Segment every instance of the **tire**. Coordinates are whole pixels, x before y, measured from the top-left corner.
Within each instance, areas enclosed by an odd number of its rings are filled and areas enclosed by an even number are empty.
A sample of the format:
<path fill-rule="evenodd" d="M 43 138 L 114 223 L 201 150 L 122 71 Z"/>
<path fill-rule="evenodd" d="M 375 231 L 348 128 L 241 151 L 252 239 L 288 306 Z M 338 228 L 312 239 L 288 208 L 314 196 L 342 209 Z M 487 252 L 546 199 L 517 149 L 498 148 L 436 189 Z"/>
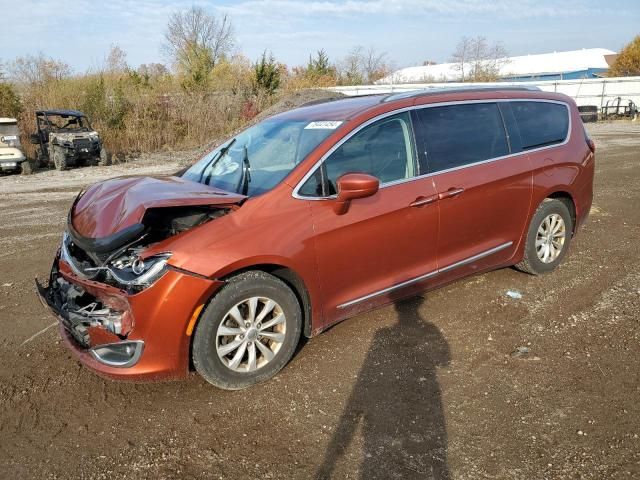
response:
<path fill-rule="evenodd" d="M 99 159 L 97 163 L 98 166 L 107 166 L 111 165 L 111 156 L 108 152 L 103 146 L 100 151 L 100 154 Z"/>
<path fill-rule="evenodd" d="M 21 166 L 21 173 L 24 175 L 29 175 L 33 174 L 34 170 L 34 168 L 30 160 L 25 160 L 20 164 Z"/>
<path fill-rule="evenodd" d="M 560 200 L 547 198 L 538 207 L 530 223 L 526 238 L 525 251 L 523 260 L 517 264 L 516 268 L 526 273 L 536 275 L 550 272 L 556 269 L 562 261 L 568 250 L 573 230 L 573 222 L 569 208 L 565 202 Z M 551 235 L 545 237 L 545 233 L 550 231 Z M 555 236 L 560 234 L 563 230 L 563 237 Z M 545 252 L 548 252 L 548 256 L 545 260 Z M 549 219 L 549 223 L 543 225 Z M 561 223 L 558 218 L 562 219 Z"/>
<path fill-rule="evenodd" d="M 598 107 L 594 105 L 588 105 L 584 106 L 579 106 L 578 109 L 583 123 L 597 122 L 598 118 Z"/>
<path fill-rule="evenodd" d="M 213 298 L 200 318 L 193 336 L 192 357 L 196 371 L 208 382 L 222 389 L 233 390 L 243 389 L 272 378 L 284 367 L 291 358 L 299 341 L 302 325 L 302 317 L 300 305 L 295 295 L 289 287 L 278 278 L 260 271 L 250 271 L 231 278 Z M 250 299 L 260 297 L 255 307 L 255 321 L 247 323 L 242 328 L 230 313 L 235 309 L 241 314 L 244 322 L 252 318 L 249 309 Z M 260 324 L 261 310 L 267 308 L 267 299 L 276 304 L 264 318 L 264 325 Z M 235 358 L 240 357 L 239 364 L 233 365 Z M 252 371 L 251 354 L 252 349 L 254 353 Z M 265 355 L 265 348 L 271 352 Z"/>
<path fill-rule="evenodd" d="M 51 147 L 52 155 L 53 162 L 56 169 L 62 171 L 68 168 L 66 157 L 64 151 L 60 149 L 55 147 Z"/>

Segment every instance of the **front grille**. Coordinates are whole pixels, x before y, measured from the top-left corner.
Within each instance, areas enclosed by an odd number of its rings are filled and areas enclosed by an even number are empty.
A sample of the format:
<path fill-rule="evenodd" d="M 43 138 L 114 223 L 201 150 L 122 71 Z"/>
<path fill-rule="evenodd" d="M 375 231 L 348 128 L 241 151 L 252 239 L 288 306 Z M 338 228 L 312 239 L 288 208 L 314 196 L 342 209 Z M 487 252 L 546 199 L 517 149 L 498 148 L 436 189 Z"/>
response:
<path fill-rule="evenodd" d="M 82 138 L 78 139 L 74 139 L 73 144 L 75 148 L 89 148 L 93 145 L 90 139 Z"/>

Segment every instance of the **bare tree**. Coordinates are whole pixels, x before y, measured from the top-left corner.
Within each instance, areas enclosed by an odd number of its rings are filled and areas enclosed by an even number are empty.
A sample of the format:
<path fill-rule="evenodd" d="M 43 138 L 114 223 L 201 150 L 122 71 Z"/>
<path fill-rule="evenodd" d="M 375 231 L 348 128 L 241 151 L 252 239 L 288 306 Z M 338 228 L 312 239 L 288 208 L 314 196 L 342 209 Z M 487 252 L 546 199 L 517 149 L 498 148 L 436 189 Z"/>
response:
<path fill-rule="evenodd" d="M 19 57 L 11 64 L 10 69 L 11 76 L 17 83 L 28 84 L 42 84 L 63 79 L 71 75 L 71 67 L 64 62 L 58 61 L 39 53 L 37 56 L 28 55 L 24 57 Z"/>
<path fill-rule="evenodd" d="M 386 52 L 377 52 L 375 48 L 371 46 L 365 51 L 364 60 L 364 71 L 368 83 L 372 83 L 388 74 L 390 70 L 390 65 L 385 61 Z"/>
<path fill-rule="evenodd" d="M 366 48 L 362 46 L 354 46 L 339 64 L 340 74 L 344 83 L 355 85 L 366 83 L 370 84 L 390 73 L 390 66 L 386 61 L 386 52 L 379 52 L 373 47 Z"/>
<path fill-rule="evenodd" d="M 359 85 L 364 83 L 364 79 L 362 71 L 363 69 L 363 46 L 354 46 L 339 64 L 339 71 L 342 82 L 349 85 Z"/>
<path fill-rule="evenodd" d="M 458 44 L 452 56 L 452 61 L 455 65 L 454 68 L 460 72 L 460 79 L 462 82 L 469 81 L 473 82 L 492 81 L 497 80 L 500 76 L 500 71 L 502 67 L 508 63 L 507 52 L 501 43 L 496 43 L 490 44 L 485 37 L 479 36 L 474 38 L 463 37 Z"/>
<path fill-rule="evenodd" d="M 129 67 L 126 60 L 127 55 L 125 51 L 116 44 L 112 44 L 111 46 L 105 62 L 107 72 L 114 74 L 123 73 L 127 71 Z"/>
<path fill-rule="evenodd" d="M 166 66 L 160 63 L 149 63 L 147 64 L 142 64 L 138 67 L 137 71 L 139 75 L 147 76 L 150 78 L 158 78 L 170 74 Z"/>
<path fill-rule="evenodd" d="M 456 64 L 454 68 L 460 72 L 460 79 L 462 82 L 466 81 L 466 71 L 467 65 L 469 61 L 471 48 L 473 40 L 465 36 L 459 42 L 452 56 L 451 61 Z"/>
<path fill-rule="evenodd" d="M 219 60 L 230 53 L 235 43 L 233 25 L 226 14 L 219 19 L 208 13 L 204 8 L 193 6 L 187 10 L 174 13 L 170 16 L 165 34 L 164 51 L 170 58 L 176 68 L 188 73 L 202 69 L 203 65 L 211 70 Z"/>

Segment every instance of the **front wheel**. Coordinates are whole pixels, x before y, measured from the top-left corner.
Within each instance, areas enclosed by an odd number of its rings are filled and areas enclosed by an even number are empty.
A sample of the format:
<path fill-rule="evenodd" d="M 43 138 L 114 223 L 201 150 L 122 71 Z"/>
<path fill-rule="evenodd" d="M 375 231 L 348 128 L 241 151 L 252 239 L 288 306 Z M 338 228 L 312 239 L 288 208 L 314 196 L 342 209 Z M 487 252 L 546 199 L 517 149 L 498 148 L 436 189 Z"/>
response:
<path fill-rule="evenodd" d="M 65 153 L 62 149 L 54 147 L 51 148 L 52 152 L 53 162 L 56 169 L 61 171 L 67 169 L 68 165 Z"/>
<path fill-rule="evenodd" d="M 560 200 L 547 198 L 539 206 L 531 221 L 526 239 L 524 259 L 515 266 L 521 271 L 535 275 L 549 272 L 555 269 L 561 262 L 568 250 L 573 230 L 573 221 L 567 204 Z"/>
<path fill-rule="evenodd" d="M 292 357 L 301 333 L 302 317 L 299 303 L 295 295 L 287 285 L 278 278 L 260 271 L 251 271 L 231 278 L 210 303 L 202 315 L 194 334 L 192 349 L 193 363 L 198 373 L 209 382 L 220 388 L 231 390 L 242 389 L 269 379 L 278 373 Z"/>
<path fill-rule="evenodd" d="M 30 160 L 25 160 L 20 164 L 21 166 L 21 173 L 24 175 L 30 175 L 34 173 L 34 167 L 31 162 Z"/>

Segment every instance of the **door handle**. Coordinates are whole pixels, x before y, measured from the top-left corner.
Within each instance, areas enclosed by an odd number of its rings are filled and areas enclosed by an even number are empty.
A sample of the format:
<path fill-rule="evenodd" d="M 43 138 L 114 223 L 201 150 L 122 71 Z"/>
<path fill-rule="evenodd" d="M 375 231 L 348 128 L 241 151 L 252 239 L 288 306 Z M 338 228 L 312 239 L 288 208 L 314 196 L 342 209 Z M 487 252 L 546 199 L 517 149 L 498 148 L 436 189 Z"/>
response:
<path fill-rule="evenodd" d="M 438 199 L 442 200 L 443 199 L 454 197 L 459 195 L 464 192 L 464 188 L 452 188 L 444 192 L 438 194 Z"/>
<path fill-rule="evenodd" d="M 423 197 L 425 196 L 420 196 L 414 201 L 409 205 L 412 207 L 418 207 L 430 204 L 438 200 L 438 195 L 431 195 L 433 196 Z"/>

